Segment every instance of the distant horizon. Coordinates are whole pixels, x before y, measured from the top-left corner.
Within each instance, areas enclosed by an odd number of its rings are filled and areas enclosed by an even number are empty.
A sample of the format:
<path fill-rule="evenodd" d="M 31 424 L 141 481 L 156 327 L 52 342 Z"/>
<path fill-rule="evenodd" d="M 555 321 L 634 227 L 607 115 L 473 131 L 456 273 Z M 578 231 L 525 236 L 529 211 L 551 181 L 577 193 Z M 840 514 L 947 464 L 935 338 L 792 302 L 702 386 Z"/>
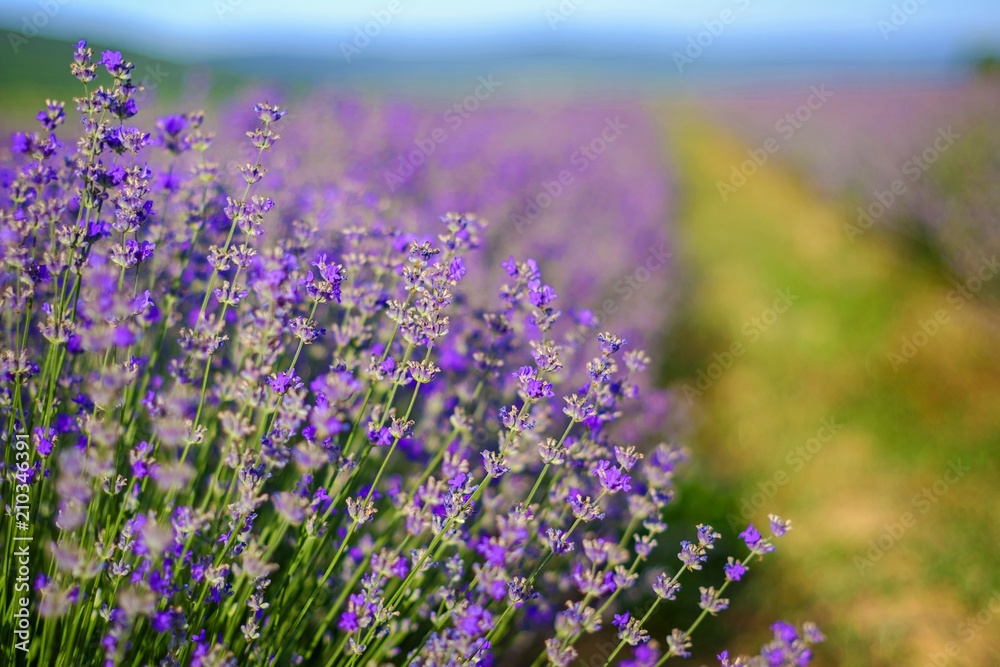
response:
<path fill-rule="evenodd" d="M 703 55 L 679 73 L 669 53 L 642 52 L 633 45 L 626 49 L 604 44 L 585 53 L 573 50 L 572 45 L 520 44 L 506 51 L 484 49 L 457 59 L 447 54 L 423 52 L 418 59 L 405 51 L 367 56 L 350 63 L 338 58 L 261 51 L 252 56 L 236 54 L 184 63 L 117 39 L 85 34 L 94 48 L 119 50 L 150 73 L 149 62 L 173 63 L 194 74 L 200 67 L 244 81 L 258 80 L 281 86 L 333 86 L 345 90 L 400 93 L 412 98 L 434 99 L 464 90 L 470 80 L 489 72 L 501 78 L 509 94 L 536 96 L 541 92 L 554 97 L 613 91 L 642 96 L 666 92 L 700 94 L 741 94 L 752 90 L 791 91 L 818 81 L 851 88 L 959 85 L 974 74 L 977 54 L 955 54 L 950 58 L 921 51 L 896 51 L 895 56 L 878 59 L 860 48 L 836 54 L 815 53 L 812 57 L 783 57 L 777 48 L 769 53 L 731 42 Z M 60 63 L 68 60 L 74 38 L 45 37 L 65 45 L 65 51 L 46 55 L 51 47 L 33 44 L 31 58 L 47 61 L 51 84 L 58 86 Z M 0 78 L 4 77 L 4 62 L 15 65 L 17 58 L 0 59 Z"/>
<path fill-rule="evenodd" d="M 481 57 L 543 51 L 582 56 L 601 54 L 636 56 L 669 63 L 701 50 L 693 60 L 729 62 L 749 57 L 779 61 L 816 60 L 871 63 L 918 62 L 949 64 L 1000 51 L 1000 6 L 987 0 L 959 0 L 946 6 L 921 0 L 815 2 L 806 5 L 778 0 L 712 0 L 693 8 L 644 0 L 509 0 L 500 7 L 488 4 L 471 8 L 451 0 L 363 0 L 347 7 L 310 0 L 285 0 L 279 14 L 271 4 L 256 0 L 174 0 L 168 4 L 135 5 L 125 0 L 92 0 L 84 5 L 66 0 L 55 0 L 45 7 L 37 0 L 8 0 L 0 7 L 1 53 L 9 53 L 18 41 L 35 35 L 73 41 L 83 38 L 112 43 L 176 62 L 191 63 L 251 56 L 291 56 L 351 64 L 364 60 L 391 59 L 421 61 L 426 59 Z"/>
<path fill-rule="evenodd" d="M 736 90 L 762 84 L 782 89 L 819 80 L 878 85 L 959 80 L 981 59 L 1000 56 L 1000 8 L 978 0 L 962 0 L 945 9 L 924 0 L 893 0 L 882 6 L 862 0 L 844 0 L 835 7 L 824 1 L 803 7 L 780 0 L 712 0 L 697 8 L 653 5 L 646 0 L 558 0 L 538 2 L 513 0 L 507 9 L 490 6 L 484 14 L 460 7 L 446 16 L 440 12 L 451 0 L 380 0 L 333 8 L 308 0 L 287 0 L 280 15 L 256 0 L 174 0 L 172 13 L 159 6 L 133 6 L 125 0 L 91 0 L 86 7 L 69 0 L 55 0 L 42 11 L 39 0 L 8 0 L 0 10 L 0 70 L 15 67 L 20 46 L 39 36 L 71 43 L 81 39 L 140 58 L 159 59 L 184 66 L 204 66 L 242 78 L 294 82 L 327 82 L 346 88 L 399 90 L 418 95 L 463 86 L 467 80 L 491 71 L 501 75 L 511 88 L 555 91 L 615 90 L 639 92 Z M 902 5 L 917 7 L 910 15 L 903 11 Z"/>

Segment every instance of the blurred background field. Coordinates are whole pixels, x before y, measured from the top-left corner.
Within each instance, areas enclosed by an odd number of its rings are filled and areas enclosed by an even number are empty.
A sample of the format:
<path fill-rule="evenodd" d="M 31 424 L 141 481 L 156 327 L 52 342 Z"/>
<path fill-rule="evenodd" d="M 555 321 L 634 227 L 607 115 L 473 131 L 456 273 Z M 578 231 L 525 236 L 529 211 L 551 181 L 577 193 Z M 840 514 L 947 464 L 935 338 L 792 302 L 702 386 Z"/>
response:
<path fill-rule="evenodd" d="M 88 3 L 9 2 L 0 11 L 0 129 L 4 134 L 28 128 L 45 98 L 68 99 L 79 92 L 68 72 L 72 41 L 81 38 L 125 52 L 159 114 L 204 107 L 221 146 L 236 145 L 251 102 L 265 93 L 291 109 L 283 134 L 300 150 L 282 155 L 277 171 L 302 166 L 342 185 L 326 192 L 333 226 L 371 205 L 406 222 L 456 209 L 475 211 L 493 222 L 482 272 L 496 277 L 507 253 L 536 254 L 575 296 L 613 328 L 645 340 L 669 399 L 646 408 L 644 427 L 687 444 L 693 455 L 668 523 L 712 522 L 732 545 L 744 523 L 776 512 L 795 521 L 773 561 L 759 568 L 732 594 L 732 608 L 699 628 L 694 663 L 714 664 L 711 648 L 755 652 L 773 620 L 817 621 L 829 639 L 818 651 L 816 665 L 1000 665 L 1000 616 L 981 613 L 1000 589 L 1000 463 L 1000 264 L 1000 77 L 992 55 L 1000 52 L 1000 7 L 986 1 L 945 4 L 852 2 L 795 8 L 791 3 L 714 2 L 682 10 L 646 3 L 514 3 L 507 9 L 460 10 L 448 3 L 406 6 L 361 47 L 353 40 L 385 2 L 339 11 L 302 3 L 280 11 L 254 2 L 176 3 L 166 14 L 109 1 Z M 577 168 L 576 152 L 599 136 L 610 118 L 627 126 L 549 206 L 529 209 L 561 170 Z M 449 135 L 397 188 L 386 174 L 439 126 Z M 446 115 L 491 76 L 501 84 L 464 115 Z M 671 257 L 662 271 L 635 272 L 661 246 Z M 653 628 L 661 636 L 686 620 L 667 611 Z M 308 190 L 299 184 L 285 192 L 290 201 Z M 724 11 L 734 18 L 712 33 Z M 706 30 L 701 51 L 687 49 Z M 668 563 L 673 547 L 656 552 Z"/>

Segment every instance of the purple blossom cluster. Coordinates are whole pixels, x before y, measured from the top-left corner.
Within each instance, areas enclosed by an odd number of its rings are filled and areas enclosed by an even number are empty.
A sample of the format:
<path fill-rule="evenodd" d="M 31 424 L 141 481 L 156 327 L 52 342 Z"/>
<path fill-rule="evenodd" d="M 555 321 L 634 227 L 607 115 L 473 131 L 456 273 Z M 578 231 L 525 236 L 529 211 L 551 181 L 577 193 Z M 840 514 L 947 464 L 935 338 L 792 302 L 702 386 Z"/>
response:
<path fill-rule="evenodd" d="M 545 269 L 472 213 L 426 216 L 412 226 L 368 188 L 341 185 L 345 165 L 326 173 L 304 153 L 280 158 L 287 111 L 268 102 L 256 103 L 237 185 L 213 157 L 214 140 L 200 111 L 159 118 L 148 133 L 139 128 L 131 64 L 115 51 L 96 56 L 80 41 L 70 69 L 84 91 L 75 101 L 82 131 L 73 143 L 56 137 L 67 119 L 63 103 L 47 101 L 37 132 L 15 134 L 0 197 L 0 257 L 4 321 L 0 405 L 6 417 L 3 489 L 22 488 L 36 546 L 27 562 L 37 607 L 30 661 L 36 664 L 123 665 L 490 665 L 502 653 L 545 643 L 534 664 L 571 665 L 578 640 L 611 624 L 621 641 L 606 665 L 627 645 L 637 666 L 687 656 L 697 624 L 729 606 L 722 594 L 791 527 L 774 515 L 766 538 L 751 525 L 741 536 L 748 554 L 721 567 L 719 588 L 701 588 L 700 615 L 658 642 L 644 626 L 662 601 L 675 599 L 684 573 L 712 566 L 707 556 L 722 536 L 700 524 L 671 563 L 662 518 L 686 452 L 676 444 L 649 442 L 649 428 L 629 416 L 643 400 L 647 420 L 662 425 L 663 414 L 644 374 L 651 359 L 627 339 L 607 331 L 595 311 L 572 307 Z M 784 625 L 769 655 L 807 656 Z M 4 618 L 12 618 L 16 583 L 8 576 L 1 582 Z M 6 564 L 13 563 L 15 522 L 7 521 L 1 534 Z M 14 435 L 31 433 L 30 456 L 14 462 Z M 499 246 L 500 282 L 487 293 L 488 264 Z M 644 595 L 654 601 L 640 618 L 626 602 Z"/>
<path fill-rule="evenodd" d="M 800 629 L 784 621 L 779 621 L 771 626 L 773 640 L 762 647 L 759 655 L 751 657 L 741 657 L 730 658 L 728 650 L 721 652 L 717 657 L 722 667 L 798 667 L 809 664 L 812 658 L 812 646 L 825 640 L 824 636 L 813 623 L 805 622 Z"/>

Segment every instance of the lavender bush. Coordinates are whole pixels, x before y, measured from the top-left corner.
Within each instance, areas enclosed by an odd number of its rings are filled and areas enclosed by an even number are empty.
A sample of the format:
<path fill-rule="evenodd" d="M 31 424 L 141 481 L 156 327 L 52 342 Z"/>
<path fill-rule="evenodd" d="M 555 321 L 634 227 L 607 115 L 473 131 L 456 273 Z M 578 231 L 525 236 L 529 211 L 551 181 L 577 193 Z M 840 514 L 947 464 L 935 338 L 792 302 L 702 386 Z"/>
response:
<path fill-rule="evenodd" d="M 612 317 L 630 341 L 662 325 L 671 312 L 672 294 L 665 289 L 673 270 L 667 220 L 670 207 L 669 187 L 659 155 L 662 141 L 644 110 L 636 104 L 533 104 L 527 108 L 492 99 L 453 130 L 439 108 L 381 104 L 321 91 L 281 120 L 282 150 L 272 157 L 271 185 L 284 191 L 277 211 L 287 217 L 313 217 L 321 234 L 338 234 L 344 220 L 369 220 L 373 216 L 391 216 L 394 225 L 408 232 L 428 232 L 426 220 L 436 220 L 444 210 L 473 211 L 492 222 L 480 252 L 480 269 L 466 278 L 473 283 L 466 291 L 477 307 L 489 307 L 493 285 L 504 279 L 501 260 L 529 252 L 563 282 L 565 294 L 576 309 L 590 307 L 600 315 Z M 221 177 L 241 181 L 239 156 L 253 158 L 245 134 L 258 120 L 249 110 L 259 96 L 230 104 L 214 144 L 227 156 Z M 601 134 L 609 124 L 621 130 L 605 145 Z M 644 274 L 634 275 L 648 260 L 659 279 Z M 437 130 L 448 133 L 441 144 L 430 140 Z M 596 248 L 601 270 L 595 272 Z M 620 220 L 621 225 L 608 225 L 607 220 Z M 595 141 L 600 153 L 589 150 Z"/>
<path fill-rule="evenodd" d="M 483 219 L 449 212 L 434 227 L 390 225 L 390 207 L 360 195 L 341 219 L 335 202 L 351 198 L 312 171 L 292 185 L 268 174 L 285 111 L 266 102 L 256 104 L 251 158 L 240 166 L 242 185 L 232 186 L 212 157 L 212 140 L 200 112 L 162 117 L 149 133 L 132 124 L 137 108 L 130 64 L 111 51 L 97 61 L 80 41 L 71 68 L 84 87 L 76 103 L 84 131 L 73 147 L 55 137 L 66 118 L 63 102 L 47 101 L 37 132 L 15 134 L 0 210 L 4 324 L 0 402 L 6 415 L 3 490 L 7 513 L 2 532 L 4 664 L 83 665 L 408 665 L 573 664 L 579 641 L 611 624 L 618 641 L 601 661 L 651 667 L 689 654 L 693 633 L 706 616 L 727 609 L 726 591 L 791 527 L 772 514 L 767 538 L 748 525 L 739 555 L 729 556 L 714 587 L 703 587 L 689 625 L 653 639 L 645 625 L 705 563 L 721 536 L 707 525 L 680 528 L 679 550 L 665 549 L 663 511 L 673 497 L 675 473 L 687 454 L 675 444 L 625 441 L 629 411 L 645 395 L 648 356 L 605 328 L 593 310 L 559 311 L 557 291 L 534 260 L 511 257 L 500 263 L 504 283 L 487 298 L 476 255 L 491 236 Z M 782 622 L 756 658 L 718 657 L 722 665 L 806 665 L 821 635 L 812 623 L 798 628 Z M 269 197 L 271 180 L 281 181 L 284 209 Z"/>

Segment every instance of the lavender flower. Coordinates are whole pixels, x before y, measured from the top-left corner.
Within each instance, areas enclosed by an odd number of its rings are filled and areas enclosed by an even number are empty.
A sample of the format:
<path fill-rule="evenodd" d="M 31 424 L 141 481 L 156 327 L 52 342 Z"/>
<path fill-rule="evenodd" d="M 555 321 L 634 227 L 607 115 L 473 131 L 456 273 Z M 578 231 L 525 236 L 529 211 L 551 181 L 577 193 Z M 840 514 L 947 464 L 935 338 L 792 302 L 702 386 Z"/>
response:
<path fill-rule="evenodd" d="M 740 562 L 736 561 L 731 555 L 728 559 L 727 564 L 724 566 L 725 576 L 728 581 L 740 581 L 741 577 L 745 574 L 748 568 Z"/>
<path fill-rule="evenodd" d="M 713 615 L 727 608 L 730 600 L 720 597 L 718 592 L 712 587 L 700 587 L 700 599 L 699 606 L 706 611 Z"/>
<path fill-rule="evenodd" d="M 666 653 L 623 603 L 644 592 L 655 604 L 676 600 L 680 575 L 702 567 L 720 534 L 700 524 L 695 542 L 681 542 L 682 569 L 672 579 L 649 569 L 668 530 L 661 511 L 671 502 L 685 451 L 659 442 L 668 397 L 645 376 L 651 357 L 601 327 L 598 295 L 643 252 L 662 243 L 665 190 L 654 166 L 653 126 L 642 120 L 646 139 L 593 165 L 589 183 L 562 197 L 566 218 L 519 241 L 521 193 L 550 177 L 548 165 L 574 150 L 579 139 L 565 129 L 605 117 L 605 111 L 565 109 L 545 129 L 545 145 L 524 144 L 521 111 L 486 115 L 475 153 L 450 141 L 423 176 L 386 173 L 383 157 L 409 150 L 420 119 L 415 109 L 372 113 L 360 103 L 318 97 L 289 113 L 270 102 L 238 98 L 209 132 L 205 112 L 195 109 L 145 119 L 134 67 L 120 51 L 93 52 L 84 40 L 75 45 L 69 72 L 83 85 L 74 106 L 48 99 L 0 157 L 0 291 L 8 336 L 0 347 L 0 406 L 8 424 L 5 480 L 31 503 L 33 542 L 28 568 L 41 604 L 28 662 L 42 664 L 329 664 L 490 665 L 522 633 L 545 647 L 539 660 L 567 666 L 580 656 L 575 643 L 611 623 L 636 666 L 648 667 Z M 661 323 L 648 318 L 666 295 L 651 283 L 633 302 L 637 315 L 614 318 L 634 345 Z M 778 627 L 766 655 L 804 657 L 821 637 L 814 626 Z M 729 603 L 712 588 L 702 591 L 701 609 L 713 614 Z M 751 527 L 741 535 L 754 554 L 774 548 Z M 686 656 L 691 633 L 673 633 L 665 649 Z M 503 284 L 493 284 L 488 257 L 502 257 Z M 739 581 L 747 569 L 730 557 L 725 581 Z M 771 534 L 780 538 L 791 524 L 772 515 Z M 455 206 L 480 211 L 497 226 L 472 213 L 439 213 Z M 606 220 L 628 220 L 631 231 L 609 230 Z M 605 248 L 599 272 L 591 258 L 596 244 Z"/>
<path fill-rule="evenodd" d="M 614 467 L 611 461 L 605 460 L 601 460 L 591 470 L 591 474 L 598 480 L 605 491 L 609 493 L 628 492 L 631 488 L 631 480 L 630 476 L 623 472 L 622 468 Z"/>
<path fill-rule="evenodd" d="M 653 585 L 653 589 L 657 596 L 663 599 L 670 600 L 676 599 L 676 594 L 681 588 L 681 584 L 667 577 L 664 573 L 660 573 L 657 577 Z"/>

